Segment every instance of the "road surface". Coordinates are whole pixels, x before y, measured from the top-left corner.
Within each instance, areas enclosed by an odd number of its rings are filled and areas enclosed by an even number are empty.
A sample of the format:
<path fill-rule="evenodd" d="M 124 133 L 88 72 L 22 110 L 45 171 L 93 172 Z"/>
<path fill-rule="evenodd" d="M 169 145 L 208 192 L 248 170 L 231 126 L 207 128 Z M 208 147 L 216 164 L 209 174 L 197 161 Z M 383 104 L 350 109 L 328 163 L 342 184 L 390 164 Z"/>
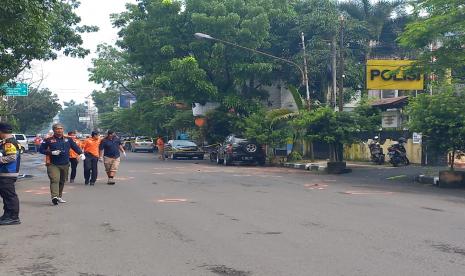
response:
<path fill-rule="evenodd" d="M 436 188 L 386 180 L 386 178 L 401 173 L 396 169 L 357 169 L 354 173 L 342 176 L 318 175 L 291 169 L 236 166 L 232 167 L 215 166 L 207 161 L 169 160 L 165 162 L 157 160 L 153 154 L 131 154 L 122 162 L 116 186 L 106 186 L 101 164 L 100 179 L 95 187 L 83 186 L 81 166 L 77 183 L 67 184 L 65 198 L 69 203 L 51 207 L 47 180 L 41 163 L 42 157 L 34 156 L 26 158 L 24 165 L 25 170 L 33 171 L 34 178 L 21 180 L 17 185 L 21 202 L 21 225 L 0 228 L 0 275 L 68 275 L 91 276 L 130 275 L 220 275 L 233 276 L 264 275 L 465 275 L 465 193 L 461 191 L 443 191 Z"/>

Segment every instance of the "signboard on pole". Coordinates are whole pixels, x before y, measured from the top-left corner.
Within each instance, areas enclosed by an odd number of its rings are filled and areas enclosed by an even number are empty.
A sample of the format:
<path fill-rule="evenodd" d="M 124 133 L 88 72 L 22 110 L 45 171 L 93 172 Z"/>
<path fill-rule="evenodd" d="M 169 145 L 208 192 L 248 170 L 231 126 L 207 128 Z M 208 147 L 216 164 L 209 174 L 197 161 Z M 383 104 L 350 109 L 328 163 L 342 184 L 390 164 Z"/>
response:
<path fill-rule="evenodd" d="M 9 96 L 28 96 L 29 90 L 29 85 L 25 83 L 17 83 L 16 85 L 12 86 L 5 84 L 1 85 L 1 89 L 5 91 L 7 93 L 4 95 Z"/>
<path fill-rule="evenodd" d="M 422 135 L 423 134 L 419 133 L 414 132 L 413 135 L 413 143 L 416 144 L 421 144 L 422 142 Z"/>
<path fill-rule="evenodd" d="M 366 66 L 366 79 L 367 89 L 376 90 L 424 90 L 424 74 L 417 72 L 407 72 L 415 61 L 409 60 L 368 60 Z"/>
<path fill-rule="evenodd" d="M 401 127 L 401 115 L 399 111 L 397 110 L 390 110 L 388 111 L 382 112 L 382 127 L 385 128 L 397 128 Z"/>

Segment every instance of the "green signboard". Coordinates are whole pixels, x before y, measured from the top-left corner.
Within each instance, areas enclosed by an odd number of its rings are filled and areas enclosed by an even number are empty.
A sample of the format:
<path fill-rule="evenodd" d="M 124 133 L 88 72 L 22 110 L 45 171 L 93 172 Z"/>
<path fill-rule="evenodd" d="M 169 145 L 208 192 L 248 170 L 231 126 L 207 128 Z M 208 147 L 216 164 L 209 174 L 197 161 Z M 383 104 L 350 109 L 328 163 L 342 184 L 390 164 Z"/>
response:
<path fill-rule="evenodd" d="M 28 96 L 29 88 L 28 84 L 24 83 L 17 83 L 17 84 L 13 86 L 6 84 L 1 85 L 1 89 L 5 91 L 7 93 L 4 95 L 9 96 Z"/>

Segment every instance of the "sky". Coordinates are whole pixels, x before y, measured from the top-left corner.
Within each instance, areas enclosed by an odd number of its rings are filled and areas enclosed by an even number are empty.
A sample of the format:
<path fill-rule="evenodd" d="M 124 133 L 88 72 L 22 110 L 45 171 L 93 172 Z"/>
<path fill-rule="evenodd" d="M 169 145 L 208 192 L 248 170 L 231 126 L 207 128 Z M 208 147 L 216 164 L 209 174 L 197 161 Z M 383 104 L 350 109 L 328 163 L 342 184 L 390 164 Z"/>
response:
<path fill-rule="evenodd" d="M 83 35 L 84 47 L 91 50 L 91 54 L 84 59 L 67 57 L 60 54 L 56 60 L 50 61 L 35 61 L 29 73 L 35 83 L 43 78 L 39 88 L 48 88 L 59 96 L 61 102 L 73 100 L 79 103 L 83 103 L 93 90 L 98 89 L 102 89 L 102 86 L 89 81 L 88 68 L 92 65 L 91 61 L 94 56 L 95 51 L 98 44 L 105 43 L 114 44 L 117 39 L 117 30 L 112 28 L 110 18 L 110 14 L 124 11 L 126 2 L 134 3 L 136 0 L 81 0 L 81 5 L 76 12 L 82 18 L 82 24 L 99 26 L 100 30 L 96 33 L 86 34 Z"/>

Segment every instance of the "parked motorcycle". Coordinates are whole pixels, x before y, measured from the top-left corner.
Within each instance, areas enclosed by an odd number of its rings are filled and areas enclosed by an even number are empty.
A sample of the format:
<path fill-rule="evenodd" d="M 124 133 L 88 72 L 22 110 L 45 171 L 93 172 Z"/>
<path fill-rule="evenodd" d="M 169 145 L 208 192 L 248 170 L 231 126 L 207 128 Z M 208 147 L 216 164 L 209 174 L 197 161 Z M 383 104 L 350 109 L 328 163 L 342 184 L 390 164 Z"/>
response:
<path fill-rule="evenodd" d="M 400 165 L 409 165 L 410 163 L 409 159 L 408 159 L 406 154 L 406 150 L 404 146 L 405 142 L 405 138 L 400 138 L 398 142 L 392 145 L 388 148 L 388 154 L 390 159 L 390 163 L 395 167 L 399 166 Z"/>
<path fill-rule="evenodd" d="M 375 136 L 373 141 L 369 144 L 369 146 L 371 157 L 371 161 L 379 165 L 384 164 L 385 160 L 385 155 L 383 152 L 383 150 L 379 142 L 379 137 Z"/>

